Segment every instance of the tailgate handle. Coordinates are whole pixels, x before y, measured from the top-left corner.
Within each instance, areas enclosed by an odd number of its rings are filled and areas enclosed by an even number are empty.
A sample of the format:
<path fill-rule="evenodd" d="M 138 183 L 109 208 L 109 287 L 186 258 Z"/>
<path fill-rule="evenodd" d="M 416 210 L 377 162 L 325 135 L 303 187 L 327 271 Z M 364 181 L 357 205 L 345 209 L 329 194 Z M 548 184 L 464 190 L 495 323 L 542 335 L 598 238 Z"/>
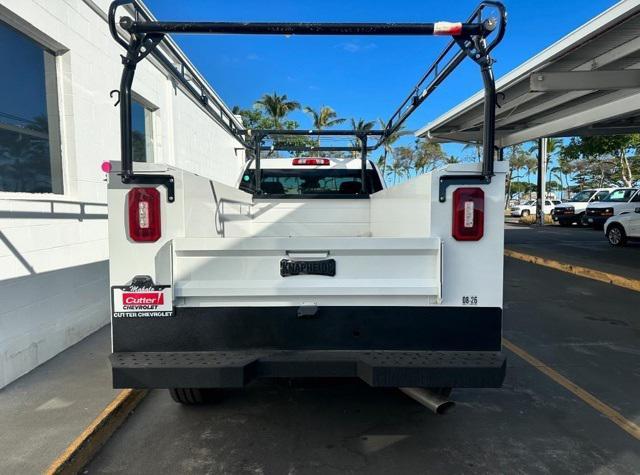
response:
<path fill-rule="evenodd" d="M 286 255 L 290 258 L 294 260 L 299 259 L 324 259 L 328 257 L 330 253 L 329 251 L 286 251 Z"/>

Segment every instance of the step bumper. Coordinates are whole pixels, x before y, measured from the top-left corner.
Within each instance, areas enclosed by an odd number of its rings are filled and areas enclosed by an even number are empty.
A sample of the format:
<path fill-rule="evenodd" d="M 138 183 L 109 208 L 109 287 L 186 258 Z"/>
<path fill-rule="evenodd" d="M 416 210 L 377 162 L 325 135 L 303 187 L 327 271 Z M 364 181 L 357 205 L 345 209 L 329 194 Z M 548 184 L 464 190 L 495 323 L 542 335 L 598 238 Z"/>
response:
<path fill-rule="evenodd" d="M 242 387 L 256 379 L 265 378 L 316 378 L 331 377 L 360 378 L 372 387 L 456 387 L 493 388 L 501 386 L 505 376 L 506 358 L 502 352 L 482 351 L 396 351 L 392 350 L 342 351 L 323 350 L 291 351 L 265 350 L 249 351 L 163 352 L 120 352 L 110 355 L 114 388 L 174 388 L 179 387 L 202 388 L 225 388 Z"/>

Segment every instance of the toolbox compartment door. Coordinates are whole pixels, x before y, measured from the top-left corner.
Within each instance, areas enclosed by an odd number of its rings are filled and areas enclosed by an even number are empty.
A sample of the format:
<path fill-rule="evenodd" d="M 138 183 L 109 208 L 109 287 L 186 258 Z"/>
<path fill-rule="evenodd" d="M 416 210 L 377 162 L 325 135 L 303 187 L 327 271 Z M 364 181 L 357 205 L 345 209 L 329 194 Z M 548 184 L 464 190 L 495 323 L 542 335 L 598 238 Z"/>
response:
<path fill-rule="evenodd" d="M 406 305 L 421 305 L 438 303 L 441 296 L 441 244 L 439 238 L 385 238 L 365 237 L 315 238 L 303 237 L 281 238 L 228 238 L 178 238 L 173 241 L 174 296 L 178 305 L 303 305 L 307 304 L 360 305 L 366 304 L 397 305 L 400 300 Z M 330 269 L 317 272 L 324 275 L 291 275 L 291 262 L 313 263 L 319 261 L 333 261 L 333 276 Z M 310 265 L 310 269 L 323 267 Z"/>

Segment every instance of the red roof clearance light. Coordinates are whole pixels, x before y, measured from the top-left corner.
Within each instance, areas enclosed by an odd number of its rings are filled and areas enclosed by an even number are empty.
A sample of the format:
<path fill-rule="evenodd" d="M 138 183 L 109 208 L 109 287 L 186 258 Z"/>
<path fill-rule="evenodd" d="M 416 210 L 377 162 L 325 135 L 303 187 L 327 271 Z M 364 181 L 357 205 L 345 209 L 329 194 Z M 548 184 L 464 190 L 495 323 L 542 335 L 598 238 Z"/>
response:
<path fill-rule="evenodd" d="M 325 166 L 330 165 L 330 160 L 327 158 L 294 158 L 292 162 L 293 165 L 314 165 Z"/>
<path fill-rule="evenodd" d="M 478 188 L 457 188 L 453 194 L 453 211 L 452 236 L 459 241 L 478 241 L 483 237 L 484 225 L 484 193 L 482 189 Z"/>

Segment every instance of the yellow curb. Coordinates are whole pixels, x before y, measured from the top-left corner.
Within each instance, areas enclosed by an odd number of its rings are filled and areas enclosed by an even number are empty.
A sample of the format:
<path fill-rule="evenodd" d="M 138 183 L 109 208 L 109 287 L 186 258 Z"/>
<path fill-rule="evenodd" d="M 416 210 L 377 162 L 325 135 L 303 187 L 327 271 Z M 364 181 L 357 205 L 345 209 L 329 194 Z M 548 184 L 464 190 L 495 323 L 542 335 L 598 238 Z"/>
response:
<path fill-rule="evenodd" d="M 120 392 L 116 397 L 100 414 L 66 449 L 48 468 L 44 473 L 47 475 L 62 474 L 66 475 L 79 473 L 130 414 L 147 394 L 147 390 L 126 389 Z"/>
<path fill-rule="evenodd" d="M 618 275 L 600 271 L 580 266 L 564 263 L 551 259 L 544 258 L 523 253 L 516 251 L 505 249 L 504 254 L 505 256 L 568 273 L 594 280 L 607 283 L 635 291 L 640 293 L 640 280 L 623 277 Z"/>
<path fill-rule="evenodd" d="M 538 370 L 569 391 L 590 406 L 609 419 L 636 439 L 640 440 L 640 426 L 627 419 L 618 412 L 556 371 L 508 340 L 503 337 L 502 342 L 505 347 L 530 364 Z"/>

